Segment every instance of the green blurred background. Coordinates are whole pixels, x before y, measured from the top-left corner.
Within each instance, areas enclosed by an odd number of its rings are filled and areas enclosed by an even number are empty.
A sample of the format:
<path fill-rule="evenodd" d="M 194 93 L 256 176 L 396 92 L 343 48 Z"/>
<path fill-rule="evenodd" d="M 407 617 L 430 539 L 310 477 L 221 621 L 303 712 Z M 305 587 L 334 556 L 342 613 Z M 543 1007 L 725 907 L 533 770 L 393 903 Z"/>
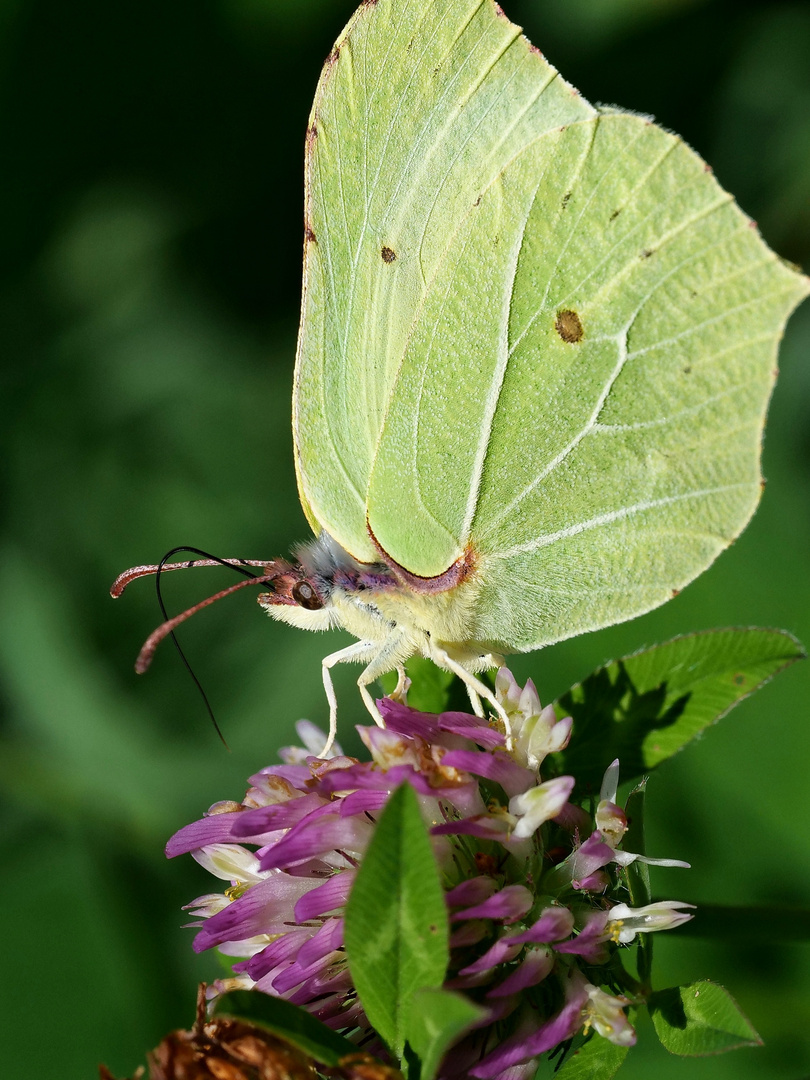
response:
<path fill-rule="evenodd" d="M 115 605 L 106 590 L 117 572 L 186 542 L 227 556 L 276 557 L 308 534 L 294 488 L 289 405 L 300 280 L 303 133 L 321 63 L 354 5 L 351 0 L 4 0 L 0 4 L 0 83 L 5 189 L 2 205 L 2 468 L 6 514 L 2 544 L 0 642 L 3 705 L 2 804 L 3 1075 L 93 1078 L 99 1060 L 127 1076 L 164 1032 L 192 1020 L 195 981 L 215 973 L 213 958 L 194 958 L 180 905 L 214 886 L 190 858 L 167 864 L 161 853 L 166 837 L 218 799 L 242 797 L 246 776 L 271 760 L 299 717 L 326 720 L 318 659 L 338 644 L 270 622 L 247 591 L 191 621 L 182 639 L 217 711 L 233 753 L 220 746 L 176 654 L 165 646 L 145 679 L 132 674 L 134 655 L 159 618 L 151 583 L 138 583 Z M 587 98 L 653 114 L 700 151 L 781 255 L 810 264 L 810 5 L 769 0 L 503 0 L 509 13 Z M 796 665 L 660 771 L 650 787 L 651 853 L 691 860 L 693 871 L 657 871 L 657 894 L 700 902 L 810 907 L 809 665 Z M 515 660 L 516 673 L 534 677 L 546 701 L 607 659 L 690 629 L 755 623 L 786 627 L 810 641 L 810 305 L 790 323 L 764 452 L 768 489 L 754 524 L 712 570 L 663 609 L 633 623 Z M 712 977 L 728 986 L 766 1040 L 766 1048 L 691 1062 L 668 1057 L 645 1027 L 623 1077 L 802 1078 L 810 1075 L 810 945 L 789 939 L 801 929 L 787 914 L 778 920 L 779 942 L 769 945 L 758 922 L 740 938 L 713 943 L 678 932 L 657 942 L 661 983 Z M 175 612 L 232 579 L 202 570 L 165 579 L 166 597 Z M 343 732 L 364 719 L 349 668 L 336 672 Z"/>

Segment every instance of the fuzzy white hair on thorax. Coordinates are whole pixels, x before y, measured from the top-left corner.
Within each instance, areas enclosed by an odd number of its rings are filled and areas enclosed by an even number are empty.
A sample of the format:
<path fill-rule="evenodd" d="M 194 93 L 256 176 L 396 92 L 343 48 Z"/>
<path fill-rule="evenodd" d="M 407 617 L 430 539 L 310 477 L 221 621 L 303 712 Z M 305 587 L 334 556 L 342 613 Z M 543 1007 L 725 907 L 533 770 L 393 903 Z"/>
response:
<path fill-rule="evenodd" d="M 332 536 L 325 531 L 321 531 L 317 537 L 298 546 L 294 550 L 294 554 L 308 575 L 315 574 L 329 578 L 335 570 L 352 570 L 359 571 L 362 567 Z"/>

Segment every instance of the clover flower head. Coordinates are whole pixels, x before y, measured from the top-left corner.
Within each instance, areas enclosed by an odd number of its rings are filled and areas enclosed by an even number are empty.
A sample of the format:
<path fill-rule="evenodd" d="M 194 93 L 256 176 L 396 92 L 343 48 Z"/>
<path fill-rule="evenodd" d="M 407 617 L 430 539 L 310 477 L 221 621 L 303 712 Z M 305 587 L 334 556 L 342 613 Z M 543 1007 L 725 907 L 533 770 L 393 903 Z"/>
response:
<path fill-rule="evenodd" d="M 378 817 L 393 790 L 405 782 L 416 792 L 445 888 L 452 954 L 444 986 L 469 996 L 484 1009 L 484 1018 L 445 1057 L 439 1080 L 521 1080 L 533 1076 L 539 1057 L 584 1029 L 624 1047 L 636 1039 L 626 1011 L 630 999 L 618 993 L 613 955 L 641 933 L 666 929 L 691 918 L 684 904 L 670 900 L 633 909 L 627 905 L 623 868 L 642 856 L 620 850 L 627 822 L 617 801 L 618 761 L 608 766 L 594 818 L 575 798 L 575 777 L 560 773 L 554 756 L 571 738 L 571 718 L 557 719 L 552 707 L 543 708 L 531 682 L 521 688 L 505 668 L 496 678 L 496 693 L 512 724 L 512 749 L 501 731 L 484 719 L 461 712 L 425 714 L 391 698 L 378 702 L 386 726 L 358 728 L 371 760 L 348 758 L 336 744 L 328 758 L 317 757 L 323 735 L 306 722 L 298 728 L 304 747 L 284 749 L 281 762 L 255 774 L 243 803 L 217 803 L 204 818 L 176 832 L 166 847 L 169 857 L 189 852 L 215 876 L 229 883 L 223 893 L 205 894 L 187 906 L 195 917 L 195 951 L 216 948 L 233 960 L 233 976 L 213 983 L 211 994 L 248 986 L 289 1000 L 367 1048 L 375 1038 L 351 980 L 343 942 L 344 908 Z"/>

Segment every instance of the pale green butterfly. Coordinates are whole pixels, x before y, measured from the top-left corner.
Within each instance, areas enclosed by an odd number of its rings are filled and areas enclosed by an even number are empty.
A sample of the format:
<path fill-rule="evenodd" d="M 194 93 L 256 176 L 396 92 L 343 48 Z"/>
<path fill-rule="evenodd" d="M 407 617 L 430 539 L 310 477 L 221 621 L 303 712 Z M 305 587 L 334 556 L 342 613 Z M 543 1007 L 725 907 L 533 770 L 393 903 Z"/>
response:
<path fill-rule="evenodd" d="M 343 626 L 359 640 L 322 661 L 333 742 L 337 705 L 328 669 L 338 662 L 362 662 L 359 689 L 373 718 L 382 721 L 367 687 L 394 669 L 402 692 L 405 660 L 419 653 L 462 678 L 480 715 L 482 697 L 509 723 L 491 692 L 475 674 L 501 662 L 499 654 L 532 649 L 639 615 L 666 601 L 712 562 L 746 525 L 759 501 L 761 436 L 783 325 L 810 283 L 775 255 L 697 155 L 677 137 L 641 116 L 593 107 L 565 82 L 492 0 L 366 0 L 340 36 L 320 77 L 307 135 L 304 288 L 293 402 L 294 443 L 300 498 L 316 538 L 297 552 L 298 563 L 267 566 L 273 590 L 259 599 L 273 617 L 311 630 Z"/>

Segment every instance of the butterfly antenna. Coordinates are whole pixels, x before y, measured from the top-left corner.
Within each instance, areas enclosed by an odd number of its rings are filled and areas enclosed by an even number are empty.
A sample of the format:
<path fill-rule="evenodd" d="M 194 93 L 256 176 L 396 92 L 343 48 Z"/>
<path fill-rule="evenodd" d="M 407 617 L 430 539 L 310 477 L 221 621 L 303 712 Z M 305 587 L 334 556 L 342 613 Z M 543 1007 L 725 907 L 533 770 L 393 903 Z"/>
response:
<path fill-rule="evenodd" d="M 117 599 L 131 582 L 141 577 L 200 566 L 211 567 L 221 565 L 248 576 L 253 576 L 244 567 L 254 567 L 267 569 L 275 563 L 271 560 L 223 559 L 195 548 L 185 547 L 178 547 L 169 551 L 160 564 L 138 566 L 125 571 L 116 578 L 110 589 L 111 596 Z M 180 552 L 190 552 L 201 556 L 201 558 L 172 563 L 165 561 Z"/>
<path fill-rule="evenodd" d="M 179 655 L 201 696 L 210 719 L 223 745 L 229 749 L 203 687 L 192 668 L 174 632 L 175 628 L 203 608 L 248 585 L 269 583 L 277 576 L 277 572 L 271 569 L 274 565 L 272 560 L 261 560 L 223 559 L 196 548 L 183 546 L 175 548 L 168 552 L 158 564 L 133 568 L 118 576 L 111 588 L 111 595 L 115 598 L 119 597 L 130 582 L 143 576 L 154 575 L 159 606 L 165 622 L 149 636 L 141 649 L 135 664 L 135 671 L 140 674 L 146 671 L 150 665 L 157 646 L 166 636 L 170 636 Z M 212 566 L 222 565 L 244 575 L 247 580 L 225 589 L 202 601 L 173 618 L 169 618 L 162 594 L 160 577 L 164 572 L 196 566 Z M 200 558 L 171 564 L 168 559 L 180 552 L 190 552 Z M 247 569 L 248 565 L 266 570 L 265 575 L 258 575 Z"/>

